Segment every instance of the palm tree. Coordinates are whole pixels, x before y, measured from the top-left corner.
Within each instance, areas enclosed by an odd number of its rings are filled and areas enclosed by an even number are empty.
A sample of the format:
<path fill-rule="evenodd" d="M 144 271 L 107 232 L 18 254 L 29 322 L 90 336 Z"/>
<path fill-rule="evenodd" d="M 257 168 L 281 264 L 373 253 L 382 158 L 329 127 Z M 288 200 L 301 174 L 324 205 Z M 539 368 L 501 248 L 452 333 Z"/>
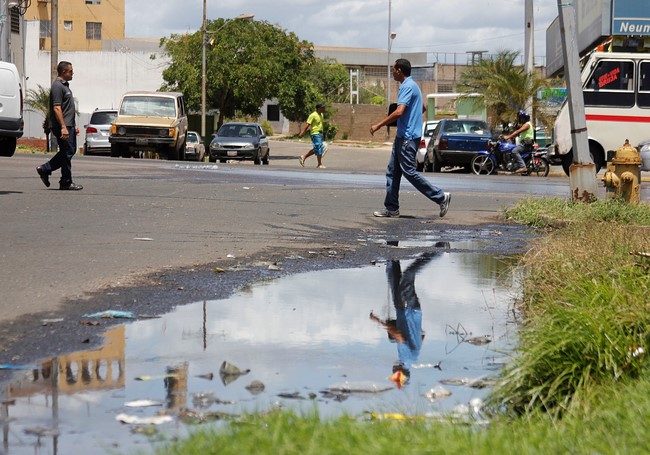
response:
<path fill-rule="evenodd" d="M 38 89 L 27 89 L 25 101 L 30 106 L 28 110 L 42 113 L 44 117 L 43 128 L 46 138 L 46 143 L 47 151 L 50 152 L 50 138 L 49 115 L 49 111 L 50 89 L 42 87 L 39 83 Z"/>
<path fill-rule="evenodd" d="M 520 52 L 504 50 L 491 58 L 485 59 L 470 68 L 461 74 L 457 90 L 463 94 L 479 93 L 482 97 L 471 97 L 479 107 L 485 107 L 491 115 L 491 128 L 498 125 L 505 126 L 511 121 L 515 120 L 517 112 L 529 105 L 531 98 L 533 102 L 533 113 L 538 111 L 537 93 L 540 89 L 548 87 L 548 81 L 539 77 L 536 72 L 526 73 L 523 66 L 514 64 Z"/>

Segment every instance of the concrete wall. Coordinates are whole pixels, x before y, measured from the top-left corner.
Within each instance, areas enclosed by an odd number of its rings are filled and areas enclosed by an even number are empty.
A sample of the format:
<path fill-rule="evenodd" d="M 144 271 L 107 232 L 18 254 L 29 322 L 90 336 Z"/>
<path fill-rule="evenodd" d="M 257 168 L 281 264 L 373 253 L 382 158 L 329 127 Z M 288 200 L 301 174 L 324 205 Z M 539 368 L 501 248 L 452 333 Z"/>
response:
<path fill-rule="evenodd" d="M 162 71 L 168 64 L 168 59 L 159 54 L 152 61 L 150 52 L 130 52 L 126 53 L 98 51 L 59 51 L 59 60 L 69 61 L 73 64 L 74 76 L 70 86 L 75 97 L 79 115 L 76 122 L 82 127 L 89 117 L 90 113 L 97 108 L 106 108 L 117 107 L 123 92 L 138 90 L 158 90 L 163 82 Z M 24 90 L 37 89 L 39 85 L 50 89 L 50 51 L 37 51 L 39 26 L 37 21 L 25 22 L 26 48 L 31 51 L 26 53 L 24 73 L 25 79 Z M 25 137 L 44 137 L 42 129 L 42 115 L 26 115 Z M 82 144 L 84 138 L 83 132 L 78 141 Z"/>

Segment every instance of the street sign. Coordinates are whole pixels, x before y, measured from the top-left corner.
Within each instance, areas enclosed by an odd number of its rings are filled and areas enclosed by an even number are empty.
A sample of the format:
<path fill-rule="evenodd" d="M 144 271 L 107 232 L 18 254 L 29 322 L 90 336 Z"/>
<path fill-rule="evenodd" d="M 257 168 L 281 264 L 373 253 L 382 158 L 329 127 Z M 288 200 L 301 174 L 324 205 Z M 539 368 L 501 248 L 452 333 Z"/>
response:
<path fill-rule="evenodd" d="M 612 17 L 612 35 L 635 35 L 650 36 L 650 10 L 646 2 L 635 0 L 613 0 Z"/>

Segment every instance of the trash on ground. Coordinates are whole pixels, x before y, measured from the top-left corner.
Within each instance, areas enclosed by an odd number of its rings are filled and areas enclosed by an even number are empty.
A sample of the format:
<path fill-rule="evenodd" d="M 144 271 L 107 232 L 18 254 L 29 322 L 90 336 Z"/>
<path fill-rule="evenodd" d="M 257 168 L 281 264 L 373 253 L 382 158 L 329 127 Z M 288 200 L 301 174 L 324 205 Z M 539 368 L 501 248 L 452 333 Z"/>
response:
<path fill-rule="evenodd" d="M 0 370 L 26 370 L 39 369 L 40 367 L 41 366 L 35 365 L 24 365 L 4 364 L 0 364 Z"/>
<path fill-rule="evenodd" d="M 108 310 L 90 314 L 85 314 L 81 317 L 92 318 L 119 318 L 134 319 L 135 317 L 134 313 L 130 311 Z"/>
<path fill-rule="evenodd" d="M 64 318 L 56 318 L 52 319 L 43 319 L 40 323 L 44 326 L 51 325 L 57 323 L 63 322 L 64 320 Z"/>

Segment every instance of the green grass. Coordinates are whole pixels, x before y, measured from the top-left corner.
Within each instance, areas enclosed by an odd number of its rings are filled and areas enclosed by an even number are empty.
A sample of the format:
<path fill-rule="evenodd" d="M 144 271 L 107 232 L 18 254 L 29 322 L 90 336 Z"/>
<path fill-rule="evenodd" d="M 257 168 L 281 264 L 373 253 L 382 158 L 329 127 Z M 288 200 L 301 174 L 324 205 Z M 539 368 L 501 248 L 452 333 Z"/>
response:
<path fill-rule="evenodd" d="M 506 211 L 508 219 L 546 230 L 532 244 L 520 263 L 527 270 L 521 307 L 527 320 L 520 332 L 520 343 L 512 361 L 488 400 L 492 419 L 488 427 L 420 419 L 369 421 L 348 416 L 325 421 L 314 414 L 299 416 L 289 410 L 260 415 L 248 415 L 217 430 L 197 433 L 189 439 L 159 450 L 158 454 L 392 454 L 402 452 L 414 454 L 545 454 L 549 453 L 604 454 L 650 453 L 650 442 L 646 429 L 650 416 L 650 243 L 650 207 L 646 204 L 628 205 L 619 201 L 604 201 L 591 204 L 575 204 L 556 199 L 526 201 Z"/>

